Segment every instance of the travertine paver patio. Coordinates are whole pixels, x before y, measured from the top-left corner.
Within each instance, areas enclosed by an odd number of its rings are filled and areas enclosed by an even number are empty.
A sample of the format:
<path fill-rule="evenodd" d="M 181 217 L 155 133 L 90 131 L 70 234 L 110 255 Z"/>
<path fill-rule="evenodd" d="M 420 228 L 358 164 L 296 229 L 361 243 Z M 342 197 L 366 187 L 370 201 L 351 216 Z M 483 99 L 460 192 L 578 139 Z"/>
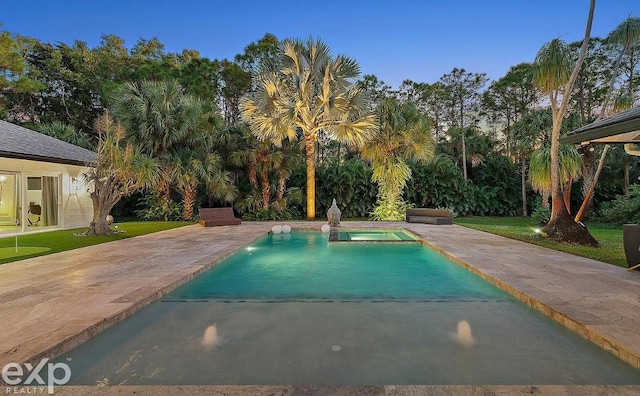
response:
<path fill-rule="evenodd" d="M 274 223 L 244 223 L 239 226 L 204 228 L 196 225 L 8 264 L 0 266 L 0 313 L 4 324 L 0 342 L 0 366 L 10 362 L 38 361 L 43 357 L 56 356 L 124 318 L 228 256 L 241 247 L 268 232 Z M 628 272 L 618 267 L 457 226 L 438 226 L 403 223 L 343 222 L 343 227 L 403 227 L 421 236 L 430 245 L 449 254 L 460 263 L 618 356 L 640 369 L 640 272 Z M 101 388 L 99 393 L 129 393 L 156 394 L 225 392 L 233 393 L 304 394 L 315 391 L 313 387 L 178 387 L 125 387 Z M 402 386 L 384 387 L 332 388 L 336 393 L 387 394 L 407 394 L 454 389 L 468 393 L 528 391 L 528 387 L 459 387 L 421 388 Z M 581 393 L 614 391 L 640 395 L 639 387 L 582 387 L 572 389 Z M 62 391 L 80 394 L 99 390 L 91 387 L 65 387 Z M 288 222 L 295 228 L 320 228 L 321 222 Z M 538 389 L 563 393 L 570 387 L 545 386 Z"/>

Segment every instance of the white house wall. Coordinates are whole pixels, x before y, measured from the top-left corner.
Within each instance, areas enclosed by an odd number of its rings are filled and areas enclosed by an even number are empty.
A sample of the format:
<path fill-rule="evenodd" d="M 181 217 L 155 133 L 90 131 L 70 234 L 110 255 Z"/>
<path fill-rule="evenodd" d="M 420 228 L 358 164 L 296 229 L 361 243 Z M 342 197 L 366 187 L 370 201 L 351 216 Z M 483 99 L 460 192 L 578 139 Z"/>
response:
<path fill-rule="evenodd" d="M 82 175 L 87 169 L 86 167 L 45 162 L 6 158 L 0 158 L 0 172 L 7 172 L 18 173 L 29 176 L 55 176 L 59 177 L 60 196 L 59 205 L 59 223 L 58 227 L 66 229 L 72 228 L 87 227 L 92 219 L 92 203 L 88 191 L 88 186 L 84 183 Z"/>

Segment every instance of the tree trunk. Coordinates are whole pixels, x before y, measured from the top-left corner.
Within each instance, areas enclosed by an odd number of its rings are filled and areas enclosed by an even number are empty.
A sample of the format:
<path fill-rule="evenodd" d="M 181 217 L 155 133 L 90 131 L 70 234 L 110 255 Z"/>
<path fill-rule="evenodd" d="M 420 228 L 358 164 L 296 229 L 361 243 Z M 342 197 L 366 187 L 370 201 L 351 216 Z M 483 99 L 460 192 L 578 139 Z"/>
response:
<path fill-rule="evenodd" d="M 599 178 L 609 146 L 607 143 L 604 148 L 596 171 L 592 181 L 587 191 L 584 195 L 583 202 L 574 220 L 577 222 L 581 221 L 581 220 L 589 206 L 591 201 L 592 196 L 594 192 L 596 184 Z M 593 167 L 593 164 L 590 166 Z"/>
<path fill-rule="evenodd" d="M 466 154 L 466 148 L 464 132 L 463 131 L 462 138 L 462 162 L 463 172 L 463 176 L 466 181 L 467 178 L 467 173 Z"/>
<path fill-rule="evenodd" d="M 286 192 L 286 185 L 287 179 L 288 178 L 283 175 L 281 175 L 278 179 L 276 193 L 276 198 L 279 202 L 283 199 Z"/>
<path fill-rule="evenodd" d="M 261 186 L 262 206 L 264 210 L 269 209 L 270 187 L 268 176 L 268 171 L 265 165 L 265 170 L 262 171 L 260 176 L 261 182 Z"/>
<path fill-rule="evenodd" d="M 254 160 L 249 160 L 248 165 L 248 175 L 250 183 L 257 192 L 259 188 L 258 185 L 257 176 L 256 165 L 256 161 Z"/>
<path fill-rule="evenodd" d="M 570 201 L 571 197 L 571 183 L 569 183 L 566 187 L 563 192 L 563 198 L 566 208 L 567 211 L 570 215 L 571 211 L 571 205 Z"/>
<path fill-rule="evenodd" d="M 583 180 L 582 187 L 582 195 L 586 198 L 589 190 L 593 184 L 594 174 L 594 158 L 593 153 L 590 149 L 590 147 L 585 147 L 583 157 L 583 171 L 582 176 Z"/>
<path fill-rule="evenodd" d="M 542 208 L 547 209 L 549 209 L 549 200 L 550 196 L 549 192 L 545 191 L 544 190 L 541 194 L 541 200 L 542 200 L 541 204 Z"/>
<path fill-rule="evenodd" d="M 619 54 L 616 60 L 614 65 L 613 70 L 607 89 L 607 93 L 603 101 L 600 112 L 598 116 L 595 121 L 598 121 L 604 118 L 609 102 L 614 90 L 615 82 L 619 73 L 621 61 L 624 53 L 624 48 Z"/>
<path fill-rule="evenodd" d="M 527 206 L 526 185 L 526 160 L 523 155 L 521 159 L 521 186 L 522 208 L 522 216 L 528 216 Z"/>
<path fill-rule="evenodd" d="M 188 221 L 193 220 L 194 214 L 194 209 L 196 201 L 197 191 L 196 183 L 191 182 L 185 189 L 183 193 L 183 211 L 182 215 L 183 219 Z"/>
<path fill-rule="evenodd" d="M 630 193 L 630 169 L 629 156 L 625 156 L 623 167 L 624 173 L 624 197 L 628 197 Z"/>
<path fill-rule="evenodd" d="M 599 247 L 599 243 L 589 232 L 585 226 L 575 222 L 568 212 L 565 206 L 564 201 L 562 196 L 554 196 L 552 204 L 552 213 L 551 217 L 553 220 L 548 223 L 542 230 L 542 235 L 558 242 L 568 243 L 573 243 L 588 246 Z"/>
<path fill-rule="evenodd" d="M 309 134 L 305 133 L 304 137 L 305 141 L 306 155 L 306 177 L 307 179 L 306 184 L 307 216 L 307 220 L 314 220 L 316 215 L 315 210 L 315 140 Z"/>
<path fill-rule="evenodd" d="M 511 118 L 509 109 L 507 109 L 506 121 L 507 123 L 506 128 L 506 132 L 505 136 L 506 140 L 506 149 L 507 157 L 511 158 L 511 131 L 510 124 Z"/>
<path fill-rule="evenodd" d="M 166 221 L 166 214 L 169 210 L 170 192 L 170 183 L 167 177 L 161 177 L 161 178 L 158 184 L 159 196 L 160 203 L 165 216 Z"/>
<path fill-rule="evenodd" d="M 108 235 L 113 233 L 106 219 L 114 205 L 120 200 L 120 196 L 113 196 L 112 191 L 104 187 L 109 185 L 109 180 L 100 183 L 97 182 L 95 191 L 90 194 L 93 206 L 93 218 L 85 235 L 93 236 L 98 235 Z"/>
<path fill-rule="evenodd" d="M 562 87 L 552 91 L 550 96 L 553 118 L 550 153 L 551 159 L 550 169 L 551 175 L 551 185 L 552 207 L 550 222 L 543 228 L 544 235 L 551 239 L 561 242 L 593 246 L 599 246 L 598 243 L 584 226 L 575 222 L 568 212 L 564 200 L 559 178 L 559 140 L 560 130 L 573 87 L 587 52 L 595 5 L 595 0 L 591 0 L 587 25 L 579 56 L 568 82 Z M 560 89 L 563 93 L 561 105 L 557 108 L 557 99 Z"/>

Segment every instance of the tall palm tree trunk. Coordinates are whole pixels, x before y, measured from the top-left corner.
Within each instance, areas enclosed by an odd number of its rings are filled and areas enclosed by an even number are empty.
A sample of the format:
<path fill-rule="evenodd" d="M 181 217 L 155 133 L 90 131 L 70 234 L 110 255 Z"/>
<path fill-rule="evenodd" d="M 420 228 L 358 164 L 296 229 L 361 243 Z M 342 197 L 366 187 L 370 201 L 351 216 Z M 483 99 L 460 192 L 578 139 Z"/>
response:
<path fill-rule="evenodd" d="M 307 209 L 307 220 L 314 220 L 316 215 L 315 210 L 315 157 L 316 153 L 315 140 L 309 134 L 305 133 L 304 137 L 305 141 L 306 157 L 306 187 Z"/>
<path fill-rule="evenodd" d="M 630 167 L 629 156 L 625 156 L 623 167 L 624 171 L 624 196 L 627 197 L 630 195 Z"/>
<path fill-rule="evenodd" d="M 559 171 L 559 138 L 561 126 L 573 87 L 587 52 L 596 0 L 591 0 L 585 34 L 577 61 L 568 81 L 562 88 L 564 93 L 559 107 L 557 102 L 559 90 L 552 91 L 550 97 L 553 119 L 550 154 L 551 160 L 550 170 L 551 176 L 552 209 L 549 223 L 543 228 L 543 232 L 552 239 L 559 241 L 599 247 L 599 244 L 583 225 L 576 223 L 567 210 L 560 184 Z"/>
<path fill-rule="evenodd" d="M 277 183 L 276 195 L 276 199 L 279 201 L 283 199 L 286 191 L 286 187 L 287 177 L 286 177 L 284 172 L 282 172 L 282 173 L 279 177 Z"/>
<path fill-rule="evenodd" d="M 463 131 L 462 140 L 462 163 L 463 173 L 463 177 L 466 181 L 467 177 L 467 172 L 466 153 L 466 145 L 464 132 Z"/>
<path fill-rule="evenodd" d="M 269 209 L 270 186 L 268 175 L 268 170 L 265 165 L 265 170 L 260 172 L 261 191 L 262 201 L 262 206 L 264 210 Z"/>
<path fill-rule="evenodd" d="M 528 216 L 527 206 L 526 183 L 526 161 L 524 157 L 524 155 L 521 159 L 521 186 L 522 208 L 522 216 Z"/>
<path fill-rule="evenodd" d="M 191 182 L 185 189 L 183 195 L 183 211 L 182 216 L 184 220 L 192 220 L 194 216 L 194 211 L 196 200 L 197 192 L 197 188 L 194 182 Z"/>
<path fill-rule="evenodd" d="M 169 208 L 170 194 L 170 183 L 167 177 L 162 177 L 158 184 L 159 198 L 163 212 L 167 212 Z"/>
<path fill-rule="evenodd" d="M 254 188 L 257 192 L 258 188 L 257 174 L 256 167 L 256 162 L 254 159 L 250 159 L 248 165 L 248 175 L 250 183 Z"/>

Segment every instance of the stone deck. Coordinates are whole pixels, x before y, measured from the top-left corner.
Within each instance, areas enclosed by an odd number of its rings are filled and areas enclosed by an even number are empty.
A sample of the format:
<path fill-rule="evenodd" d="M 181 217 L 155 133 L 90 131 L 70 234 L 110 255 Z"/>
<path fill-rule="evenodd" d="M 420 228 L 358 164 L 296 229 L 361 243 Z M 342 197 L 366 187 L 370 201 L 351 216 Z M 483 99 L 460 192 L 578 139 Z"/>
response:
<path fill-rule="evenodd" d="M 206 228 L 195 225 L 12 263 L 0 266 L 0 315 L 4 323 L 0 341 L 0 366 L 10 362 L 36 362 L 45 357 L 57 356 L 121 320 L 217 263 L 248 243 L 264 235 L 274 223 L 245 223 L 241 225 Z M 383 223 L 343 222 L 343 227 L 402 227 L 420 235 L 426 243 L 450 256 L 461 264 L 619 357 L 640 370 L 640 271 L 628 272 L 619 267 L 461 227 L 387 222 Z M 210 393 L 241 394 L 245 391 L 268 394 L 309 394 L 314 389 L 299 387 L 149 387 L 111 387 L 99 390 L 91 387 L 73 387 L 57 388 L 65 393 L 86 394 L 98 391 L 102 394 L 136 394 Z M 451 387 L 422 388 L 401 386 L 391 387 L 327 388 L 318 391 L 339 394 L 394 394 L 447 393 Z M 574 393 L 609 393 L 610 387 L 567 387 L 543 386 L 536 389 L 555 394 Z M 469 387 L 456 388 L 466 394 L 531 392 L 531 387 Z M 319 228 L 323 223 L 287 222 L 295 228 Z M 614 387 L 621 394 L 640 394 L 640 387 Z"/>

